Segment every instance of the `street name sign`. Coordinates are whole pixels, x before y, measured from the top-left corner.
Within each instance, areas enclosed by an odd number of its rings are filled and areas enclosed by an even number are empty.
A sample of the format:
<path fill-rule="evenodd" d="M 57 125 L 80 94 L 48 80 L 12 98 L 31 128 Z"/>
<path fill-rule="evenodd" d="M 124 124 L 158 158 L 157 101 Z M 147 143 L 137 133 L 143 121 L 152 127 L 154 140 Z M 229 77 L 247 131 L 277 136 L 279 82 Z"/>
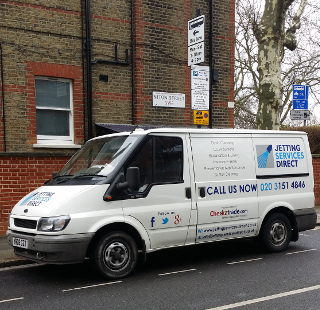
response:
<path fill-rule="evenodd" d="M 175 93 L 159 92 L 155 92 L 155 90 L 152 94 L 153 102 L 153 106 L 156 107 L 176 108 L 185 108 L 185 94 L 181 93 Z"/>

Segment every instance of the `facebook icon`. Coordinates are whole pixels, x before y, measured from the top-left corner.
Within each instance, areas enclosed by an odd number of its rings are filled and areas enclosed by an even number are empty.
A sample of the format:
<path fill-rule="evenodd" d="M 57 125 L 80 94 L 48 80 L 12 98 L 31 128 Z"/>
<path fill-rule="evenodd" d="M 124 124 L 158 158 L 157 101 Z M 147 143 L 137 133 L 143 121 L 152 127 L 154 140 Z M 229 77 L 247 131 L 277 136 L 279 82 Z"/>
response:
<path fill-rule="evenodd" d="M 151 220 L 151 227 L 154 227 L 155 217 L 152 217 Z"/>

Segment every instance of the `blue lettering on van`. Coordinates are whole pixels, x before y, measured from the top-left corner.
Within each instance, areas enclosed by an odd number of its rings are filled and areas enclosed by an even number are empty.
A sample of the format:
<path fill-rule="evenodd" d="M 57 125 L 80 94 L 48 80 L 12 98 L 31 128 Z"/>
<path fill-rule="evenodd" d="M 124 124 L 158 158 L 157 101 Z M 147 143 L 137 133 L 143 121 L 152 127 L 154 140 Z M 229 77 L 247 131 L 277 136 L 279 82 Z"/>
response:
<path fill-rule="evenodd" d="M 37 192 L 32 195 L 28 197 L 24 200 L 22 202 L 20 205 L 26 205 L 28 201 L 38 194 Z"/>
<path fill-rule="evenodd" d="M 299 161 L 304 159 L 305 157 L 304 153 L 305 152 L 301 151 L 301 148 L 299 144 L 294 144 L 296 145 L 276 145 L 275 152 L 276 163 L 276 167 L 281 168 L 279 167 L 286 168 L 294 168 L 298 167 L 298 165 Z"/>
<path fill-rule="evenodd" d="M 235 185 L 221 186 L 217 186 L 213 187 L 211 186 L 207 187 L 207 191 L 206 189 L 208 195 L 215 195 L 230 194 L 243 193 L 256 192 L 257 190 L 257 184 L 246 184 L 242 185 L 238 185 L 240 186 Z"/>
<path fill-rule="evenodd" d="M 35 206 L 37 206 L 44 202 L 48 202 L 54 194 L 53 192 L 37 192 L 32 195 L 24 200 L 20 205 Z"/>
<path fill-rule="evenodd" d="M 257 184 L 245 184 L 247 185 L 242 185 L 238 186 L 240 187 L 240 192 L 251 192 L 249 191 L 253 192 L 257 191 Z"/>
<path fill-rule="evenodd" d="M 207 190 L 208 195 L 222 194 L 226 194 L 225 187 L 223 186 L 217 186 L 213 187 L 208 187 Z"/>

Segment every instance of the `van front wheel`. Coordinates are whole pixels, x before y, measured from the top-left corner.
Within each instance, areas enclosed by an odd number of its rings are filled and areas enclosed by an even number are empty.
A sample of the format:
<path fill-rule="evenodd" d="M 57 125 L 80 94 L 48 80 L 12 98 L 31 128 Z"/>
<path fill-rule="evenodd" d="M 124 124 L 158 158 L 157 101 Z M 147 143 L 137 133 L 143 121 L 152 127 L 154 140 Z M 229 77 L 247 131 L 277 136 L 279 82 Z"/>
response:
<path fill-rule="evenodd" d="M 94 262 L 96 267 L 100 274 L 107 278 L 112 279 L 117 279 L 122 278 L 130 274 L 135 268 L 137 263 L 138 253 L 137 246 L 135 242 L 132 237 L 127 234 L 123 232 L 113 232 L 107 234 L 101 238 L 97 245 L 95 249 L 94 258 Z"/>
<path fill-rule="evenodd" d="M 285 215 L 280 213 L 276 213 L 267 218 L 261 229 L 260 236 L 262 243 L 266 249 L 270 252 L 280 252 L 285 250 L 289 244 L 291 239 L 292 231 L 291 225 L 289 220 Z"/>

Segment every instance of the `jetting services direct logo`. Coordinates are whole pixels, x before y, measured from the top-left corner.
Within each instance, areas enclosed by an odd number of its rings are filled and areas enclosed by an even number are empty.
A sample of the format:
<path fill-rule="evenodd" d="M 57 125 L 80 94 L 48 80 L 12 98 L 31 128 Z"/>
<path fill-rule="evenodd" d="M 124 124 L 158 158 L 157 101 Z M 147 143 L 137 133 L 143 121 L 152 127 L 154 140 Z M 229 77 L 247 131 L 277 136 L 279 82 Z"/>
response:
<path fill-rule="evenodd" d="M 258 168 L 274 168 L 274 161 L 273 150 L 272 145 L 256 145 L 257 158 L 258 164 Z"/>

